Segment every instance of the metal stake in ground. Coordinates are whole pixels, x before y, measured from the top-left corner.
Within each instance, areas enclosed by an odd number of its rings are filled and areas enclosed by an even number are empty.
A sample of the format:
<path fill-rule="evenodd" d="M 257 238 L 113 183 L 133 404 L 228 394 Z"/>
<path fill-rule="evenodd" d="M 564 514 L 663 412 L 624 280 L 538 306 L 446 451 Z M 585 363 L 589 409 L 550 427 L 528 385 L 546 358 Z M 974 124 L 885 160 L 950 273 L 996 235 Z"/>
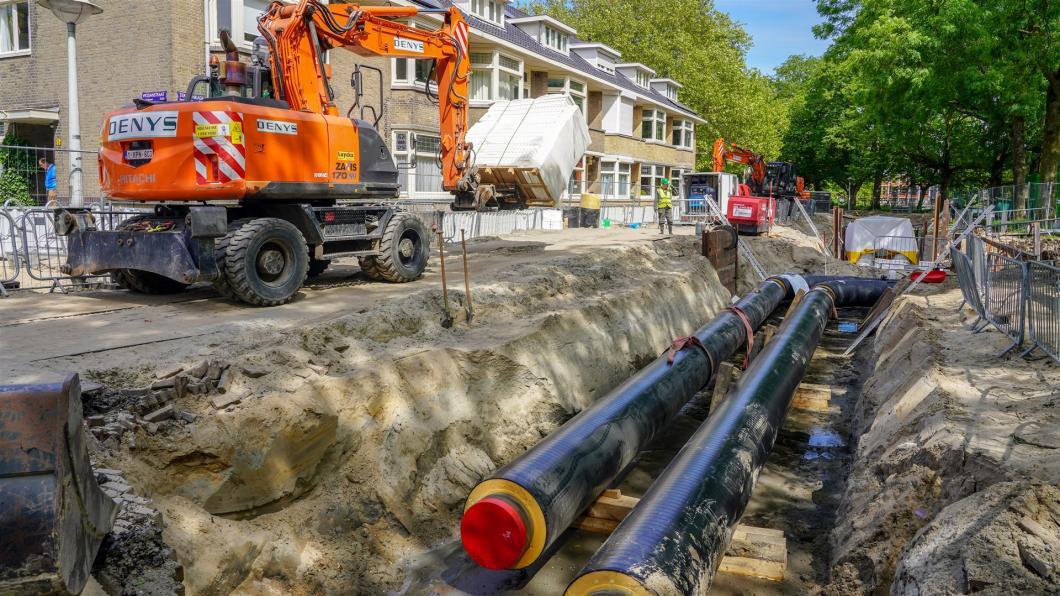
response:
<path fill-rule="evenodd" d="M 470 288 L 469 277 L 468 260 L 466 246 L 465 230 L 461 228 L 461 244 L 463 256 L 464 279 L 466 298 L 466 313 L 467 323 L 470 324 L 473 318 L 473 314 L 472 296 Z"/>
<path fill-rule="evenodd" d="M 450 328 L 453 324 L 453 318 L 451 314 L 448 301 L 447 286 L 444 252 L 444 237 L 442 231 L 437 232 L 439 243 L 439 256 L 441 272 L 443 297 L 443 316 L 441 322 L 443 328 Z"/>

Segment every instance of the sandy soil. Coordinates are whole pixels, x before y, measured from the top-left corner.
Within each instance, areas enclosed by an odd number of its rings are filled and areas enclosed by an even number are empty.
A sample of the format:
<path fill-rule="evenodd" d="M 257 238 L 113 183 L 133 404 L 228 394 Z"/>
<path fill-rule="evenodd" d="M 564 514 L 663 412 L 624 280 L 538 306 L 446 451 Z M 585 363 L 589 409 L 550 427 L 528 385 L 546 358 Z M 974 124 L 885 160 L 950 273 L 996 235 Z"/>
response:
<path fill-rule="evenodd" d="M 904 296 L 880 328 L 875 344 L 875 366 L 855 414 L 853 434 L 857 445 L 855 460 L 832 537 L 833 552 L 831 593 L 843 594 L 887 591 L 897 594 L 969 593 L 1058 593 L 1060 584 L 1055 571 L 1060 565 L 1060 456 L 1060 367 L 1050 361 L 1026 361 L 1015 356 L 996 357 L 1010 342 L 993 330 L 974 335 L 965 327 L 967 311 L 959 312 L 960 292 L 951 285 L 937 294 Z"/>
<path fill-rule="evenodd" d="M 337 271 L 341 281 L 310 287 L 294 305 L 266 310 L 238 307 L 214 300 L 204 291 L 165 301 L 141 299 L 119 292 L 72 296 L 23 297 L 6 304 L 5 339 L 26 347 L 20 354 L 5 353 L 3 365 L 25 380 L 72 369 L 103 385 L 98 399 L 115 404 L 176 366 L 192 368 L 205 357 L 228 365 L 233 377 L 219 409 L 216 393 L 178 397 L 174 404 L 194 420 L 171 419 L 92 446 L 99 464 L 124 471 L 125 480 L 162 513 L 164 541 L 176 551 L 189 593 L 378 593 L 399 588 L 403 580 L 402 560 L 456 537 L 459 511 L 468 490 L 482 477 L 528 447 L 658 353 L 675 336 L 687 334 L 727 303 L 729 298 L 690 235 L 664 241 L 644 231 L 575 230 L 474 243 L 472 261 L 475 318 L 469 326 L 463 311 L 464 292 L 449 290 L 456 323 L 450 330 L 441 328 L 441 294 L 434 271 L 422 282 L 406 286 L 361 285 L 356 273 Z"/>

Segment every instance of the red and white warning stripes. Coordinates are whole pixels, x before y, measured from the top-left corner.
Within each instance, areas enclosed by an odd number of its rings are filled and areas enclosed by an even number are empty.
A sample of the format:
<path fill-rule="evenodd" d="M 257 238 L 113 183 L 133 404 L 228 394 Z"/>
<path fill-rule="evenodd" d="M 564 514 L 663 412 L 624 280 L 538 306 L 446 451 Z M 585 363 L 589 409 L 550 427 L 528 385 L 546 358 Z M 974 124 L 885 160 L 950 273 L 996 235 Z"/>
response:
<path fill-rule="evenodd" d="M 468 39 L 468 24 L 464 21 L 459 21 L 454 28 L 454 37 L 460 49 L 460 54 L 464 60 L 469 60 Z"/>
<path fill-rule="evenodd" d="M 246 156 L 242 114 L 222 111 L 207 111 L 193 113 L 193 121 L 195 125 L 194 154 L 197 184 L 204 184 L 215 182 L 225 183 L 246 178 Z"/>

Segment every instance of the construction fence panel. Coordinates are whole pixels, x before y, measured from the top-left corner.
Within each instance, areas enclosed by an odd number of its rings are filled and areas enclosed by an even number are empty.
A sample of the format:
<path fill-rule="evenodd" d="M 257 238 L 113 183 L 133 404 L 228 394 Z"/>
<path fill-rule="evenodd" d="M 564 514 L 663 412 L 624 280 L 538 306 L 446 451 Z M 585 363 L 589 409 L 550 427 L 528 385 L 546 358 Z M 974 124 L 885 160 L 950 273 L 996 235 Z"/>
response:
<path fill-rule="evenodd" d="M 1024 305 L 1026 276 L 1025 263 L 997 253 L 989 253 L 987 257 L 986 289 L 984 306 L 987 321 L 1012 340 L 1013 344 L 1005 352 L 1023 343 L 1025 328 Z"/>
<path fill-rule="evenodd" d="M 68 205 L 71 199 L 71 162 L 79 162 L 82 182 L 88 186 L 96 176 L 98 155 L 96 151 L 72 151 L 68 149 L 14 145 L 0 145 L 0 204 L 8 205 L 15 204 L 29 207 L 53 204 Z M 83 198 L 84 205 L 99 203 L 101 197 L 97 191 L 86 188 L 86 193 Z M 51 177 L 48 172 L 54 167 Z"/>
<path fill-rule="evenodd" d="M 18 234 L 14 218 L 7 210 L 0 210 L 0 295 L 6 295 L 8 286 L 14 287 L 19 282 L 20 274 L 20 263 L 18 249 Z"/>
<path fill-rule="evenodd" d="M 1031 351 L 1036 347 L 1041 349 L 1056 361 L 1060 363 L 1060 260 L 1050 263 L 1039 261 L 1026 264 L 1027 279 L 1026 288 L 1027 295 L 1026 306 L 1027 330 L 1029 339 L 1033 344 Z"/>
<path fill-rule="evenodd" d="M 951 251 L 951 256 L 958 280 L 964 302 L 976 312 L 977 320 L 971 324 L 973 328 L 981 322 L 987 320 L 981 293 L 979 291 L 979 285 L 976 279 L 971 259 L 954 247 Z"/>

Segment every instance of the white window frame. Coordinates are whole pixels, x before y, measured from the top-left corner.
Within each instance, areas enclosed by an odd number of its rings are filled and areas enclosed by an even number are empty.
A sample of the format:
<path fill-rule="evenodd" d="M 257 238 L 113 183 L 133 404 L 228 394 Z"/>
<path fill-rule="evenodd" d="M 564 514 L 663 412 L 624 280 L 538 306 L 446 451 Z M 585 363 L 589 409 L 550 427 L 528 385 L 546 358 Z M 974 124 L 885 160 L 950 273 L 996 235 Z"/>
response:
<path fill-rule="evenodd" d="M 676 101 L 678 100 L 678 96 L 677 89 L 674 85 L 666 85 L 666 96 L 670 99 Z"/>
<path fill-rule="evenodd" d="M 650 108 L 644 108 L 642 113 L 641 128 L 641 132 L 642 140 L 651 143 L 666 143 L 666 113 L 662 110 Z M 652 136 L 644 136 L 644 127 L 649 121 L 652 122 Z"/>
<path fill-rule="evenodd" d="M 430 64 L 430 60 L 423 59 L 403 58 L 390 58 L 391 78 L 391 89 L 406 89 L 423 91 L 424 87 L 423 81 L 416 80 L 416 74 L 417 63 L 422 63 L 426 65 L 429 73 Z M 432 26 L 428 23 L 424 23 L 414 20 L 408 22 L 407 25 L 413 28 L 432 30 L 436 30 L 437 26 Z M 406 76 L 402 78 L 398 77 L 399 60 L 405 62 L 406 66 Z M 433 92 L 437 92 L 437 84 L 434 80 L 430 80 L 430 88 Z"/>
<path fill-rule="evenodd" d="M 676 147 L 690 149 L 694 147 L 694 125 L 690 120 L 674 119 L 671 135 L 671 142 L 674 135 L 680 133 L 681 138 L 679 143 L 671 143 Z"/>
<path fill-rule="evenodd" d="M 568 202 L 575 198 L 580 198 L 581 195 L 585 193 L 586 185 L 585 172 L 586 174 L 586 157 L 584 154 L 576 165 L 569 180 L 565 194 Z"/>
<path fill-rule="evenodd" d="M 481 19 L 502 27 L 504 26 L 504 21 L 505 3 L 501 0 L 471 0 L 470 4 L 472 14 Z"/>
<path fill-rule="evenodd" d="M 231 13 L 230 18 L 232 39 L 240 49 L 250 50 L 253 42 L 244 40 L 245 27 L 244 18 L 244 0 L 227 0 L 230 6 Z M 213 51 L 222 50 L 219 38 L 218 0 L 210 0 L 209 28 L 211 37 L 210 41 Z M 298 0 L 279 0 L 286 4 L 294 4 Z M 331 0 L 320 0 L 326 4 Z M 239 32 L 238 36 L 234 32 Z"/>
<path fill-rule="evenodd" d="M 541 42 L 544 46 L 564 54 L 568 54 L 569 39 L 569 35 L 557 28 L 544 24 L 541 33 Z"/>
<path fill-rule="evenodd" d="M 547 94 L 565 94 L 571 97 L 582 112 L 586 114 L 587 90 L 587 86 L 585 82 L 579 79 L 574 79 L 568 76 L 558 76 L 554 77 L 550 76 L 548 80 Z M 563 79 L 563 87 L 556 87 L 552 86 L 552 80 Z M 581 85 L 581 91 L 571 87 L 572 82 L 576 85 Z"/>
<path fill-rule="evenodd" d="M 440 136 L 438 132 L 429 132 L 404 129 L 399 129 L 392 132 L 392 155 L 396 164 L 404 164 L 409 167 L 398 167 L 398 175 L 402 183 L 400 194 L 402 198 L 418 200 L 429 200 L 450 199 L 452 195 L 443 189 L 441 176 L 439 175 L 437 190 L 429 191 L 416 190 L 418 157 L 437 159 L 437 154 L 418 150 L 416 141 L 419 136 L 438 138 L 440 144 Z M 398 150 L 398 137 L 404 135 L 406 146 L 404 150 Z"/>
<path fill-rule="evenodd" d="M 27 18 L 27 47 L 24 49 L 17 49 L 5 52 L 0 52 L 0 58 L 7 58 L 31 55 L 33 45 L 32 20 L 31 7 L 30 5 L 33 0 L 0 0 L 0 9 L 6 12 L 10 9 L 11 18 L 16 19 L 13 23 L 12 29 L 14 37 L 12 40 L 13 46 L 17 48 L 20 44 L 19 31 L 17 24 L 17 7 L 20 3 L 25 5 Z"/>
<path fill-rule="evenodd" d="M 600 163 L 600 175 L 601 195 L 604 200 L 629 200 L 632 187 L 630 182 L 632 167 L 632 163 L 620 161 L 603 159 Z M 605 174 L 612 176 L 615 187 L 615 194 L 608 194 L 604 181 Z M 625 194 L 621 193 L 622 183 L 623 176 L 625 184 Z"/>
<path fill-rule="evenodd" d="M 662 178 L 666 178 L 666 166 L 655 164 L 641 164 L 640 169 L 640 185 L 642 196 L 655 200 L 656 192 Z M 646 185 L 645 180 L 650 180 Z M 647 186 L 647 192 L 644 191 Z"/>
<path fill-rule="evenodd" d="M 650 76 L 646 73 L 638 69 L 635 73 L 635 84 L 641 87 L 646 89 L 650 88 Z"/>
<path fill-rule="evenodd" d="M 470 105 L 475 106 L 487 106 L 500 99 L 500 81 L 502 73 L 516 77 L 520 84 L 515 96 L 509 99 L 517 99 L 525 97 L 529 86 L 525 84 L 525 62 L 518 56 L 495 49 L 487 51 L 474 51 L 470 52 L 472 56 L 490 54 L 490 62 L 471 62 L 471 70 L 488 71 L 490 76 L 490 80 L 488 98 L 470 98 Z M 502 64 L 501 57 L 518 63 L 518 71 Z"/>

